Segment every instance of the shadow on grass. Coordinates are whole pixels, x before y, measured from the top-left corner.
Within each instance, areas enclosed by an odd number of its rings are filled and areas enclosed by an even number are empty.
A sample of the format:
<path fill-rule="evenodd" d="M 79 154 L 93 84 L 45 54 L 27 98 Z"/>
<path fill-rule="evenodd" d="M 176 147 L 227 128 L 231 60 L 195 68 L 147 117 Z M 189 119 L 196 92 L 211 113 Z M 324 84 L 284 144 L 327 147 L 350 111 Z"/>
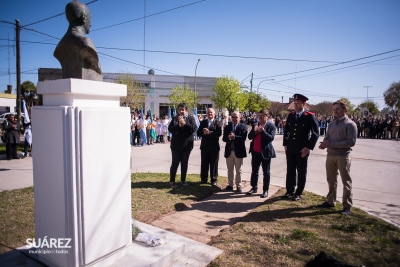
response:
<path fill-rule="evenodd" d="M 333 214 L 338 214 L 342 211 L 334 208 L 329 209 L 325 208 L 320 208 L 313 206 L 308 205 L 303 207 L 304 206 L 292 206 L 288 207 L 280 208 L 269 209 L 268 206 L 273 204 L 277 202 L 288 201 L 288 200 L 281 197 L 277 196 L 266 201 L 262 206 L 267 206 L 269 210 L 257 211 L 253 211 L 247 216 L 243 218 L 242 222 L 255 222 L 259 221 L 268 222 L 273 222 L 281 219 L 302 218 Z"/>
<path fill-rule="evenodd" d="M 131 189 L 136 189 L 143 190 L 151 188 L 165 191 L 165 193 L 176 195 L 183 196 L 185 200 L 199 201 L 216 193 L 222 191 L 218 188 L 212 187 L 209 185 L 201 185 L 200 182 L 188 182 L 189 186 L 184 186 L 180 183 L 177 183 L 178 188 L 171 188 L 169 181 L 168 182 L 148 181 L 141 181 L 139 182 L 131 182 Z M 178 207 L 181 211 L 183 207 L 179 205 L 186 205 L 182 203 L 178 203 Z"/>

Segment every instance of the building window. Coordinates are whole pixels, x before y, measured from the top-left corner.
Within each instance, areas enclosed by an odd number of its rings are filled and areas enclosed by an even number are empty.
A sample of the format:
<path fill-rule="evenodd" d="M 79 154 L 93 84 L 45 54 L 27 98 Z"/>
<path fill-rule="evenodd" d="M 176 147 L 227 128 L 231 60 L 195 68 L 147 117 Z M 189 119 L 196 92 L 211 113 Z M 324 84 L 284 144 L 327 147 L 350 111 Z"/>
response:
<path fill-rule="evenodd" d="M 204 116 L 206 116 L 206 113 L 208 108 L 212 108 L 212 104 L 201 104 L 197 106 L 197 114 Z"/>

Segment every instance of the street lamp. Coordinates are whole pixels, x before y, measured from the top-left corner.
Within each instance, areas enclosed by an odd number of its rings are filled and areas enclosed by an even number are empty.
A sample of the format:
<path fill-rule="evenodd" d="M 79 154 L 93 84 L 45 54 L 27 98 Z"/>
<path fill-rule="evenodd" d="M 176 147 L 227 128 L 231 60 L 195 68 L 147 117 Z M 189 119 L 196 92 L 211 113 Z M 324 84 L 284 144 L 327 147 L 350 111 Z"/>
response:
<path fill-rule="evenodd" d="M 194 83 L 194 91 L 196 94 L 196 83 L 197 69 L 198 65 L 200 61 L 200 60 L 199 58 L 196 64 L 195 70 Z M 194 105 L 196 105 L 195 101 L 196 99 L 195 94 L 194 96 Z"/>
<path fill-rule="evenodd" d="M 266 80 L 262 80 L 258 85 L 257 90 L 257 95 L 259 92 L 259 86 L 260 86 L 262 82 L 267 81 L 273 81 L 276 79 L 264 79 Z"/>
<path fill-rule="evenodd" d="M 367 88 L 367 98 L 366 107 L 368 110 L 368 105 L 367 107 L 369 99 L 368 94 L 368 90 L 370 87 L 374 87 L 372 86 L 364 86 L 364 88 Z"/>

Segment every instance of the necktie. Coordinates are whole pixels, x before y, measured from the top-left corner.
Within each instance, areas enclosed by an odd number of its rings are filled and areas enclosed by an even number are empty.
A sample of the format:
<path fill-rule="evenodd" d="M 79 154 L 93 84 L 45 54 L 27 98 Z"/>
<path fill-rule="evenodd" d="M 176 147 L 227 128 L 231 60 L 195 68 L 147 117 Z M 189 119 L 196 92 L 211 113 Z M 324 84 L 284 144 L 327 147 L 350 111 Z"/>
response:
<path fill-rule="evenodd" d="M 300 116 L 300 114 L 296 114 L 296 120 L 299 120 Z"/>
<path fill-rule="evenodd" d="M 236 125 L 233 125 L 233 132 L 235 132 Z"/>

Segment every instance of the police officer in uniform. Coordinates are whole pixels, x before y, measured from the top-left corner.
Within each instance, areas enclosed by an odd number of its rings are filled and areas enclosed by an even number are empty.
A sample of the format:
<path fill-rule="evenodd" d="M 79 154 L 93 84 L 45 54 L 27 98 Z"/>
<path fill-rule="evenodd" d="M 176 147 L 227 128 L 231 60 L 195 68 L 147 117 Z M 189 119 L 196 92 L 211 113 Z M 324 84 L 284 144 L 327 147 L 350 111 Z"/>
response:
<path fill-rule="evenodd" d="M 286 192 L 285 197 L 288 198 L 293 196 L 293 200 L 298 201 L 305 187 L 307 170 L 307 163 L 310 150 L 313 150 L 319 137 L 318 123 L 315 117 L 314 113 L 305 110 L 305 104 L 308 98 L 300 94 L 294 94 L 294 107 L 295 111 L 291 112 L 288 116 L 284 131 L 283 145 L 285 149 L 287 164 L 286 187 Z M 296 187 L 296 170 L 297 172 L 297 190 Z"/>

